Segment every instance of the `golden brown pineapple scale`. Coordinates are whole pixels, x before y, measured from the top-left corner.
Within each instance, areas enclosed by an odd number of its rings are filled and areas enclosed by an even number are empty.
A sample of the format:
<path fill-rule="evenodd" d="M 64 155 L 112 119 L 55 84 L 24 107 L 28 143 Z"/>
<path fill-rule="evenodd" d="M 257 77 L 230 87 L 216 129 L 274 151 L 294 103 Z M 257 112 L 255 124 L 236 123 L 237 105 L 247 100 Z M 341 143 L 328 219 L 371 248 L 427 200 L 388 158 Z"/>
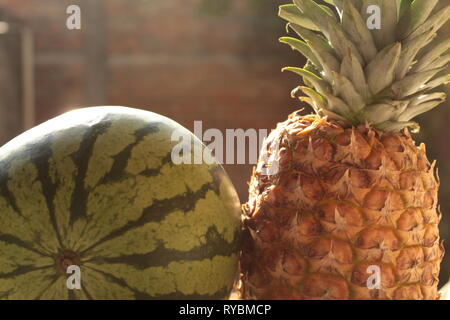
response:
<path fill-rule="evenodd" d="M 427 159 L 424 146 L 417 147 L 406 129 L 401 132 L 386 133 L 364 125 L 351 127 L 337 121 L 295 113 L 273 131 L 263 146 L 261 160 L 251 177 L 249 202 L 244 206 L 244 224 L 246 231 L 242 260 L 243 299 L 438 299 L 438 281 L 439 265 L 444 254 L 439 238 L 438 225 L 440 218 L 437 202 L 438 183 L 434 166 Z M 374 266 L 380 270 L 380 286 L 374 288 L 367 279 L 373 274 Z M 262 169 L 274 166 L 277 160 L 278 172 L 272 175 L 262 175 Z"/>

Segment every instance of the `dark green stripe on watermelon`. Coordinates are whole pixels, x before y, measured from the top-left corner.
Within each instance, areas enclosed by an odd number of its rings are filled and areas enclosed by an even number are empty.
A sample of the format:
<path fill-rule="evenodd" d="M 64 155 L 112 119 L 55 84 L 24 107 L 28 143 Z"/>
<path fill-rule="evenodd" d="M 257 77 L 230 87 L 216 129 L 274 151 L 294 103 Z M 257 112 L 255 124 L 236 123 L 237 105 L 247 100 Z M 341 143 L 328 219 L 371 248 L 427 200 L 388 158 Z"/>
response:
<path fill-rule="evenodd" d="M 11 179 L 10 172 L 15 169 L 14 164 L 26 158 L 32 159 L 38 173 L 38 179 L 43 190 L 42 194 L 45 200 L 48 211 L 50 226 L 55 234 L 57 241 L 61 246 L 61 237 L 58 232 L 55 218 L 53 202 L 55 187 L 48 177 L 48 159 L 53 155 L 49 148 L 52 138 L 51 134 L 40 139 L 34 143 L 27 144 L 21 148 L 20 152 L 11 154 L 8 161 L 0 161 L 0 196 L 4 198 L 17 214 L 27 221 L 27 219 L 21 211 L 14 193 L 7 185 Z M 40 245 L 40 235 L 36 234 L 33 240 L 34 251 L 46 256 L 50 256 L 51 254 L 46 247 Z M 11 238 L 16 238 L 18 245 L 28 249 L 32 249 L 32 246 L 16 237 L 5 233 L 0 233 L 0 237 L 7 235 Z M 29 181 L 30 185 L 34 181 Z"/>
<path fill-rule="evenodd" d="M 114 157 L 114 162 L 111 169 L 109 173 L 102 178 L 100 184 L 105 184 L 114 182 L 124 178 L 126 176 L 125 169 L 129 159 L 132 151 L 147 135 L 159 132 L 158 126 L 154 124 L 139 129 L 134 132 L 134 135 L 136 138 L 135 142 L 129 145 Z"/>
<path fill-rule="evenodd" d="M 229 256 L 239 250 L 240 243 L 239 235 L 236 233 L 233 243 L 229 243 L 222 238 L 215 226 L 211 226 L 206 235 L 206 244 L 189 251 L 181 251 L 165 248 L 162 244 L 151 252 L 144 254 L 123 255 L 118 257 L 99 257 L 93 258 L 87 261 L 103 264 L 121 263 L 133 266 L 139 269 L 143 269 L 156 266 L 167 266 L 170 262 L 179 261 L 193 261 L 211 258 L 217 255 L 222 256 Z"/>
<path fill-rule="evenodd" d="M 0 196 L 4 198 L 17 214 L 18 215 L 22 216 L 22 214 L 19 209 L 17 205 L 16 200 L 13 194 L 7 187 L 8 176 L 8 172 L 10 165 L 7 161 L 3 161 L 1 162 L 0 163 L 0 168 L 5 168 L 2 170 L 0 169 Z M 11 160 L 14 161 L 14 159 Z"/>
<path fill-rule="evenodd" d="M 81 285 L 81 289 L 84 293 L 86 296 L 88 300 L 94 300 L 90 293 L 89 292 L 86 288 L 84 284 L 83 283 L 82 281 Z"/>
<path fill-rule="evenodd" d="M 95 143 L 99 135 L 105 133 L 110 126 L 112 122 L 109 120 L 98 123 L 87 129 L 79 149 L 72 157 L 72 158 L 78 169 L 78 173 L 75 179 L 75 189 L 72 195 L 71 207 L 70 224 L 73 224 L 74 222 L 82 217 L 86 217 L 87 205 L 87 198 L 90 192 L 84 188 L 85 179 L 91 154 Z"/>
<path fill-rule="evenodd" d="M 42 299 L 42 298 L 48 291 L 60 278 L 60 276 L 59 275 L 55 275 L 51 277 L 47 277 L 51 280 L 50 281 L 46 287 L 37 295 L 35 299 L 38 300 Z M 70 296 L 70 290 L 67 291 L 69 291 L 68 293 Z"/>
<path fill-rule="evenodd" d="M 41 255 L 44 256 L 51 257 L 52 255 L 48 253 L 43 252 L 34 248 L 28 243 L 27 243 L 16 237 L 14 235 L 8 234 L 2 233 L 4 234 L 0 234 L 0 241 L 3 242 L 16 245 Z"/>
<path fill-rule="evenodd" d="M 61 235 L 58 229 L 57 224 L 55 213 L 54 199 L 57 187 L 50 178 L 49 173 L 49 160 L 52 156 L 53 153 L 50 147 L 52 139 L 52 136 L 49 136 L 41 142 L 40 148 L 29 148 L 30 156 L 32 156 L 39 152 L 39 155 L 34 162 L 38 171 L 38 178 L 41 183 L 48 211 L 50 221 L 55 233 L 61 250 L 63 249 L 63 244 Z"/>
<path fill-rule="evenodd" d="M 224 288 L 220 290 L 213 294 L 207 294 L 203 295 L 199 294 L 190 294 L 186 295 L 179 292 L 171 293 L 173 294 L 157 295 L 153 296 L 146 293 L 138 290 L 128 285 L 126 281 L 106 272 L 91 267 L 87 267 L 90 269 L 101 274 L 107 278 L 112 282 L 128 289 L 133 293 L 135 299 L 140 300 L 216 300 L 221 299 L 229 293 L 229 288 Z"/>
<path fill-rule="evenodd" d="M 35 267 L 28 265 L 24 265 L 22 266 L 18 266 L 14 271 L 7 273 L 0 273 L 0 278 L 7 279 L 5 278 L 10 278 L 28 273 L 34 271 L 50 268 L 53 268 L 53 265 L 49 266 L 39 267 Z"/>

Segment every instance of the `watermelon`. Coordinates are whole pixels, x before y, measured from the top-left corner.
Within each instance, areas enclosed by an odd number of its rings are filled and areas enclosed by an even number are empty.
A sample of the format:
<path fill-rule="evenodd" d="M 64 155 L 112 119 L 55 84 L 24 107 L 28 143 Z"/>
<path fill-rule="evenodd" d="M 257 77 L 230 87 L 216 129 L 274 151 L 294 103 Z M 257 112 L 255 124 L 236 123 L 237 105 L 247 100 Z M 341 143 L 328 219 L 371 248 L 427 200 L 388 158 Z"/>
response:
<path fill-rule="evenodd" d="M 222 167 L 212 159 L 196 164 L 174 164 L 172 151 L 181 141 L 172 141 L 174 131 L 191 141 L 191 151 L 200 150 L 208 154 L 203 144 L 189 131 L 170 119 L 151 112 L 121 107 L 95 107 L 72 111 L 44 123 L 24 133 L 0 148 L 0 299 L 221 299 L 228 298 L 237 274 L 240 233 L 240 205 L 236 192 Z"/>

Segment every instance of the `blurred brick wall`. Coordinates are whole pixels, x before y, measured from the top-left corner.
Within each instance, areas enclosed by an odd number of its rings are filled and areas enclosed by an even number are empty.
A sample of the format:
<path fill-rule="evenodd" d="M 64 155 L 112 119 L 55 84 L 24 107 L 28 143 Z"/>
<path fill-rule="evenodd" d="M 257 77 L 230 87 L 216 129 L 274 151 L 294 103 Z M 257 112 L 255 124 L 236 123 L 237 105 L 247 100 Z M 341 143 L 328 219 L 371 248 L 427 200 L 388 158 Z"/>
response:
<path fill-rule="evenodd" d="M 280 73 L 280 69 L 288 63 L 302 65 L 302 58 L 278 43 L 277 39 L 284 31 L 284 24 L 276 17 L 278 5 L 286 1 L 260 0 L 231 0 L 228 10 L 214 14 L 203 11 L 201 0 L 91 0 L 77 1 L 55 0 L 0 0 L 0 6 L 32 27 L 35 35 L 36 65 L 36 90 L 37 124 L 74 107 L 96 104 L 132 106 L 149 110 L 168 116 L 193 131 L 194 120 L 202 120 L 204 129 L 262 128 L 271 129 L 297 107 L 295 101 L 290 100 L 289 93 L 296 83 L 294 76 Z M 105 36 L 106 67 L 105 84 L 93 83 L 89 78 L 95 70 L 87 55 L 88 34 L 99 31 Z M 247 181 L 251 172 L 251 165 L 227 165 L 227 169 L 239 192 L 242 202 L 247 198 Z M 75 3 L 81 6 L 82 26 L 80 30 L 66 30 L 66 7 Z M 93 90 L 105 90 L 103 102 L 90 98 L 88 84 Z M 92 11 L 92 2 L 98 2 L 102 9 L 102 17 L 96 17 Z"/>
<path fill-rule="evenodd" d="M 36 61 L 36 90 L 37 124 L 74 107 L 101 104 L 123 105 L 146 109 L 168 116 L 192 130 L 194 120 L 202 120 L 204 130 L 210 128 L 228 129 L 237 128 L 270 129 L 300 106 L 289 98 L 289 90 L 297 85 L 297 77 L 279 73 L 280 68 L 287 65 L 302 65 L 303 61 L 299 55 L 278 44 L 277 37 L 284 34 L 284 23 L 276 17 L 278 4 L 290 2 L 286 0 L 23 0 L 0 0 L 0 8 L 32 27 L 35 37 Z M 450 238 L 450 148 L 446 145 L 450 132 L 450 108 L 448 103 L 420 118 L 423 129 L 416 139 L 427 143 L 430 158 L 438 160 L 442 185 L 440 192 L 443 213 L 442 234 L 444 239 Z M 250 165 L 230 165 L 226 168 L 238 190 L 242 201 L 247 200 L 247 181 L 252 169 Z M 72 4 L 80 5 L 82 12 L 82 31 L 70 31 L 66 29 L 66 7 Z M 212 15 L 205 12 L 200 5 L 214 1 L 223 5 L 226 10 Z M 447 253 L 441 278 L 445 282 L 450 274 L 450 255 Z M 92 59 L 91 44 L 95 44 L 106 59 Z M 101 8 L 101 14 L 90 11 Z M 440 0 L 442 6 L 450 0 Z M 94 37 L 100 37 L 98 44 Z M 450 34 L 448 26 L 445 33 Z"/>

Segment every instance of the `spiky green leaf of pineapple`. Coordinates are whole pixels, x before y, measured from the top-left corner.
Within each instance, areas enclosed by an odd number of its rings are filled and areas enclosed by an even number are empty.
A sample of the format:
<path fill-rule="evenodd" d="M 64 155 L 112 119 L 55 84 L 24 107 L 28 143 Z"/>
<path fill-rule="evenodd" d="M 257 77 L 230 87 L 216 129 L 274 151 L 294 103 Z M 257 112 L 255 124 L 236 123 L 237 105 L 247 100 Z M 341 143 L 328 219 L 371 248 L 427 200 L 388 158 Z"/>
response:
<path fill-rule="evenodd" d="M 282 70 L 291 71 L 301 76 L 306 84 L 295 89 L 292 94 L 297 97 L 301 90 L 306 96 L 298 97 L 311 105 L 318 115 L 343 120 L 352 125 L 356 125 L 367 122 L 379 129 L 387 131 L 396 131 L 409 126 L 416 130 L 420 127 L 412 119 L 419 115 L 432 109 L 442 103 L 446 98 L 445 93 L 439 92 L 438 87 L 450 81 L 450 75 L 446 73 L 449 60 L 450 39 L 439 34 L 439 30 L 450 18 L 450 6 L 437 10 L 438 0 L 326 0 L 336 8 L 337 13 L 313 0 L 293 0 L 293 4 L 280 6 L 279 16 L 288 21 L 288 25 L 302 40 L 290 37 L 281 37 L 280 42 L 287 44 L 305 56 L 309 61 L 304 68 L 289 67 Z M 379 29 L 376 23 L 367 23 L 371 19 L 379 19 Z"/>

